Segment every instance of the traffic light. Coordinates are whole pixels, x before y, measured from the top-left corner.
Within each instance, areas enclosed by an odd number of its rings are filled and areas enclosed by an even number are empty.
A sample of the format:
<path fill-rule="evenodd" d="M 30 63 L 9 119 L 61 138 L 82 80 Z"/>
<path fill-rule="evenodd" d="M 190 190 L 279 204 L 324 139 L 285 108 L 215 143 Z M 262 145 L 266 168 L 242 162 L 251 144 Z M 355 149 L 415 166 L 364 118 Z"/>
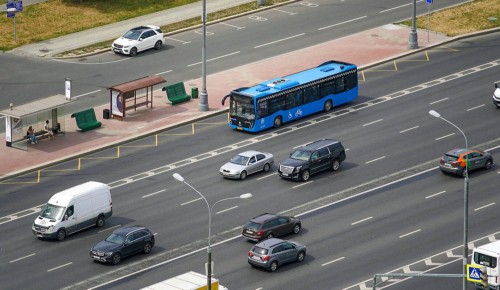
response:
<path fill-rule="evenodd" d="M 481 283 L 480 281 L 481 286 L 482 286 L 486 289 L 488 289 L 489 288 L 488 281 L 487 267 L 486 266 L 482 266 L 480 269 L 480 277 Z"/>

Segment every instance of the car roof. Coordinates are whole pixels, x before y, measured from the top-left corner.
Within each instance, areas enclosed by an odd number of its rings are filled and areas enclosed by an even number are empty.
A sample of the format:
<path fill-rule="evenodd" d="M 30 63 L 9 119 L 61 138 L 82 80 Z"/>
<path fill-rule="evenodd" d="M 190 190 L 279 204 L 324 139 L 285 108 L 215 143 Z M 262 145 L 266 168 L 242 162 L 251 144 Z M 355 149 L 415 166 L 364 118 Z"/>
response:
<path fill-rule="evenodd" d="M 281 239 L 275 238 L 270 238 L 272 239 L 267 239 L 255 245 L 262 248 L 270 248 L 282 243 L 286 241 Z"/>
<path fill-rule="evenodd" d="M 323 147 L 337 143 L 339 143 L 341 142 L 335 139 L 326 139 L 325 138 L 305 144 L 298 148 L 298 149 L 305 150 L 316 150 Z"/>
<path fill-rule="evenodd" d="M 139 230 L 147 229 L 146 227 L 138 225 L 133 225 L 129 226 L 126 226 L 118 229 L 112 232 L 115 234 L 122 235 L 126 235 L 132 232 Z"/>
<path fill-rule="evenodd" d="M 446 155 L 454 156 L 458 157 L 463 154 L 467 152 L 474 152 L 477 150 L 468 150 L 468 151 L 462 148 L 455 148 L 457 149 L 453 149 L 447 152 Z"/>
<path fill-rule="evenodd" d="M 278 215 L 270 213 L 264 213 L 262 214 L 257 216 L 251 219 L 253 220 L 250 221 L 254 222 L 261 223 L 266 221 L 272 218 L 274 218 L 278 216 Z"/>
<path fill-rule="evenodd" d="M 251 157 L 258 154 L 263 154 L 262 152 L 254 150 L 250 150 L 237 154 L 245 157 Z"/>
<path fill-rule="evenodd" d="M 131 30 L 142 31 L 147 30 L 156 29 L 160 28 L 157 26 L 147 25 L 145 26 L 140 26 L 132 28 Z"/>

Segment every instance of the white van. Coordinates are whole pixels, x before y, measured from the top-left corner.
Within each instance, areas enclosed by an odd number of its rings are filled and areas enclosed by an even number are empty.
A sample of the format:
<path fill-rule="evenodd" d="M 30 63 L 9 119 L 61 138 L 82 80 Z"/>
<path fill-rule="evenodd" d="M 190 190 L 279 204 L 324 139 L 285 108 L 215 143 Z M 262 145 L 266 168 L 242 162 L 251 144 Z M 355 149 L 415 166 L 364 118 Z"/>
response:
<path fill-rule="evenodd" d="M 500 81 L 499 81 L 495 83 L 495 90 L 493 94 L 493 101 L 494 105 L 498 108 L 500 108 Z"/>
<path fill-rule="evenodd" d="M 490 289 L 499 289 L 499 282 L 500 264 L 499 266 L 500 258 L 500 241 L 496 241 L 476 248 L 473 251 L 471 265 L 481 265 L 486 266 L 488 277 L 488 284 Z M 472 283 L 476 285 L 477 289 L 483 289 L 483 287 L 478 284 Z"/>
<path fill-rule="evenodd" d="M 35 220 L 32 229 L 33 234 L 40 238 L 51 238 L 61 241 L 67 236 L 89 227 L 95 226 L 100 227 L 104 226 L 105 220 L 112 215 L 112 202 L 109 185 L 98 182 L 90 181 L 62 191 L 53 195 Z"/>

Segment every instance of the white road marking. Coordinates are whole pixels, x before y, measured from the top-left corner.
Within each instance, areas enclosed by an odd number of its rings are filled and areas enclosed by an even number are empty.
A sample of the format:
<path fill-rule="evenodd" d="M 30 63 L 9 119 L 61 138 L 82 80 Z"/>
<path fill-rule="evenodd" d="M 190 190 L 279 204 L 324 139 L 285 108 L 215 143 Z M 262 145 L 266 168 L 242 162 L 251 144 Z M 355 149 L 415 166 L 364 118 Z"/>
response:
<path fill-rule="evenodd" d="M 100 90 L 97 90 L 93 91 L 86 93 L 76 96 L 72 97 L 72 99 L 76 99 L 83 96 L 89 95 L 95 93 L 102 91 Z"/>
<path fill-rule="evenodd" d="M 298 4 L 308 7 L 312 7 L 314 8 L 319 6 L 318 4 L 307 2 L 301 2 Z"/>
<path fill-rule="evenodd" d="M 259 180 L 270 177 L 271 176 L 277 175 L 277 173 L 273 173 L 257 178 L 257 180 Z"/>
<path fill-rule="evenodd" d="M 174 41 L 181 42 L 183 44 L 187 44 L 191 42 L 192 41 L 184 41 L 169 37 L 165 37 L 165 39 L 173 40 Z"/>
<path fill-rule="evenodd" d="M 345 257 L 341 257 L 336 259 L 322 264 L 321 266 L 325 266 L 338 261 L 345 259 Z"/>
<path fill-rule="evenodd" d="M 426 198 L 427 199 L 441 194 L 446 193 L 446 191 L 440 191 L 440 192 L 430 195 L 424 198 Z"/>
<path fill-rule="evenodd" d="M 407 132 L 411 130 L 419 128 L 419 126 L 414 126 L 416 127 L 409 128 L 401 131 L 398 133 L 402 133 Z"/>
<path fill-rule="evenodd" d="M 224 55 L 210 59 L 206 60 L 206 62 L 208 62 L 218 59 L 229 56 L 234 55 L 240 53 L 240 51 L 236 51 L 238 52 L 235 52 Z M 186 66 L 188 67 L 197 65 L 202 64 L 202 62 L 196 62 L 198 63 L 194 63 Z"/>
<path fill-rule="evenodd" d="M 157 73 L 154 75 L 159 75 L 168 73 L 172 72 L 172 70 L 168 70 L 163 72 Z"/>
<path fill-rule="evenodd" d="M 185 205 L 190 203 L 195 202 L 199 200 L 204 199 L 200 197 L 200 198 L 195 199 L 181 204 L 181 205 Z"/>
<path fill-rule="evenodd" d="M 267 18 L 262 17 L 253 15 L 248 17 L 251 19 L 257 21 L 267 21 Z"/>
<path fill-rule="evenodd" d="M 111 230 L 115 228 L 121 227 L 121 224 L 117 225 L 101 230 L 97 232 L 100 233 Z"/>
<path fill-rule="evenodd" d="M 9 263 L 17 262 L 17 261 L 33 256 L 37 254 L 33 253 L 28 255 L 27 255 L 17 259 L 13 260 L 12 259 Z"/>
<path fill-rule="evenodd" d="M 354 225 L 371 219 L 374 217 L 369 217 L 364 219 L 351 223 L 351 225 Z"/>
<path fill-rule="evenodd" d="M 233 27 L 239 30 L 239 29 L 243 29 L 246 27 L 241 27 L 234 25 L 229 24 L 222 22 L 219 23 L 227 26 Z"/>
<path fill-rule="evenodd" d="M 222 210 L 218 212 L 215 213 L 218 214 L 226 212 L 232 210 L 236 208 L 238 208 L 238 206 L 233 206 L 233 207 L 223 210 Z"/>
<path fill-rule="evenodd" d="M 305 33 L 302 33 L 295 35 L 285 38 L 281 39 L 271 42 L 259 45 L 254 47 L 254 48 L 258 48 L 269 45 L 283 41 L 297 37 L 305 35 Z"/>
<path fill-rule="evenodd" d="M 285 13 L 290 15 L 294 15 L 298 13 L 296 12 L 290 12 L 282 10 L 275 8 L 273 9 L 271 10 L 273 10 Z"/>
<path fill-rule="evenodd" d="M 387 156 L 383 156 L 366 162 L 364 163 L 367 164 L 380 160 L 385 158 Z"/>
<path fill-rule="evenodd" d="M 293 188 L 297 188 L 301 186 L 305 186 L 304 185 L 312 183 L 314 181 L 307 181 L 309 182 L 304 182 L 298 185 L 291 187 Z"/>
<path fill-rule="evenodd" d="M 435 139 L 436 141 L 442 139 L 455 135 L 455 133 L 452 133 L 441 137 L 439 137 Z"/>
<path fill-rule="evenodd" d="M 379 122 L 383 121 L 383 119 L 378 119 L 378 120 L 368 123 L 362 125 L 362 126 L 366 126 Z"/>
<path fill-rule="evenodd" d="M 346 21 L 335 24 L 329 26 L 321 27 L 323 28 L 318 28 L 318 30 L 322 30 L 333 27 L 344 24 L 359 20 L 367 17 L 368 16 L 363 16 L 361 17 L 360 17 Z"/>
<path fill-rule="evenodd" d="M 193 32 L 201 35 L 203 35 L 203 31 L 201 30 L 196 30 Z M 215 34 L 212 32 L 207 31 L 205 32 L 206 36 L 210 36 Z"/>
<path fill-rule="evenodd" d="M 399 236 L 399 238 L 402 238 L 416 233 L 421 231 L 421 229 L 417 229 L 419 230 L 416 230 L 412 232 L 410 232 L 406 234 Z"/>
<path fill-rule="evenodd" d="M 441 99 L 430 103 L 428 104 L 432 104 L 430 105 L 434 104 L 444 101 L 450 99 L 448 97 Z"/>
<path fill-rule="evenodd" d="M 475 209 L 474 210 L 474 211 L 478 211 L 487 207 L 489 207 L 493 205 L 495 205 L 494 201 L 493 203 L 488 204 Z"/>
<path fill-rule="evenodd" d="M 57 269 L 67 266 L 72 264 L 72 262 L 70 262 L 68 263 L 63 265 L 50 269 L 47 270 L 47 272 L 50 272 Z"/>
<path fill-rule="evenodd" d="M 144 198 L 155 195 L 162 192 L 166 191 L 166 189 L 164 189 L 159 191 L 149 194 L 141 196 L 143 197 L 141 198 Z"/>
<path fill-rule="evenodd" d="M 467 109 L 466 111 L 470 111 L 481 107 L 485 106 L 485 104 L 483 104 L 481 105 Z"/>

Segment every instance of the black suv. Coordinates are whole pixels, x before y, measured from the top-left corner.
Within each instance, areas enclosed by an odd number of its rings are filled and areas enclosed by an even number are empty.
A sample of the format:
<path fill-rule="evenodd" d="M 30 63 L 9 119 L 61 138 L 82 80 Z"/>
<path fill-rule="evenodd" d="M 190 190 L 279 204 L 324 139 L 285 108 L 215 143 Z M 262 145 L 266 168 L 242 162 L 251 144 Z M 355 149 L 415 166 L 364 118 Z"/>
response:
<path fill-rule="evenodd" d="M 155 238 L 153 233 L 145 227 L 136 225 L 134 226 L 127 226 L 116 230 L 104 240 L 100 242 L 95 246 L 91 248 L 90 257 L 95 261 L 111 263 L 115 265 L 119 263 L 122 258 L 140 252 L 147 254 L 150 253 L 155 243 Z"/>
<path fill-rule="evenodd" d="M 281 216 L 274 214 L 268 213 L 264 213 L 260 215 L 253 218 L 244 226 L 242 231 L 242 235 L 246 238 L 253 241 L 259 241 L 276 237 L 284 235 L 290 233 L 298 234 L 301 229 L 301 221 L 294 217 Z"/>
<path fill-rule="evenodd" d="M 278 173 L 283 178 L 306 181 L 310 179 L 310 175 L 328 169 L 334 171 L 338 170 L 341 164 L 346 158 L 345 150 L 340 141 L 333 139 L 323 139 L 306 144 L 296 149 L 291 153 L 289 158 L 281 162 L 279 165 Z"/>

